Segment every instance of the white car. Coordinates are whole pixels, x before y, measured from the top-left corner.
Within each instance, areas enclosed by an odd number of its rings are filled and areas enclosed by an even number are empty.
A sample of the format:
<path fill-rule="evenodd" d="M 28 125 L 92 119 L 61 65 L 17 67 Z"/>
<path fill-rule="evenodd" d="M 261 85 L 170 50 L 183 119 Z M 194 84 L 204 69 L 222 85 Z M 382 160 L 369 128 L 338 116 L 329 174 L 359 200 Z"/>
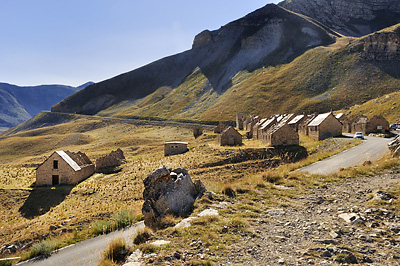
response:
<path fill-rule="evenodd" d="M 354 138 L 357 138 L 364 139 L 364 136 L 362 132 L 356 132 L 354 136 Z"/>

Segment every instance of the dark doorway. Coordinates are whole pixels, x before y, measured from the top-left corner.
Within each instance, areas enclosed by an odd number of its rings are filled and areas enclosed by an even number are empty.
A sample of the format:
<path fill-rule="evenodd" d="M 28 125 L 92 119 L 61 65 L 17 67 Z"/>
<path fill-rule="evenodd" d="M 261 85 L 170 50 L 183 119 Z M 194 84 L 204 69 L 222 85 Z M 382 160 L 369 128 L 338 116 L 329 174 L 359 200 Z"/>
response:
<path fill-rule="evenodd" d="M 52 185 L 59 185 L 59 175 L 53 175 L 52 178 Z"/>

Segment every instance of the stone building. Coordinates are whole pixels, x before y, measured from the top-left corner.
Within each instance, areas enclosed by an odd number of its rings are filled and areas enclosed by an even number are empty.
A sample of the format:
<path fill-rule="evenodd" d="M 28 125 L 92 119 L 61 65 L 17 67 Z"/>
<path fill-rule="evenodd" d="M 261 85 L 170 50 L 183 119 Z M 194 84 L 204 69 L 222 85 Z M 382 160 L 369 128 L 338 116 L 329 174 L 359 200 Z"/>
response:
<path fill-rule="evenodd" d="M 250 115 L 250 117 L 245 120 L 244 123 L 244 130 L 249 131 L 247 132 L 252 132 L 252 129 L 255 124 L 261 119 L 261 117 L 254 115 Z"/>
<path fill-rule="evenodd" d="M 321 114 L 319 115 L 315 118 L 308 124 L 309 132 L 309 136 L 315 140 L 321 140 L 332 137 L 341 136 L 342 134 L 342 125 L 340 121 L 330 112 L 329 113 Z"/>
<path fill-rule="evenodd" d="M 295 145 L 299 145 L 299 136 L 297 132 L 290 126 L 285 122 L 281 122 L 281 123 L 273 125 L 266 133 L 264 139 L 263 137 L 263 142 L 267 144 L 269 146 L 282 146 Z"/>
<path fill-rule="evenodd" d="M 374 117 L 368 118 L 365 116 L 360 116 L 355 119 L 352 125 L 351 129 L 352 133 L 358 132 L 362 132 L 366 135 L 372 133 L 384 133 L 389 130 L 389 123 L 383 116 L 377 115 L 372 116 Z"/>
<path fill-rule="evenodd" d="M 336 115 L 336 117 L 342 124 L 342 132 L 347 133 L 351 133 L 351 128 L 352 122 L 344 113 L 340 113 Z"/>
<path fill-rule="evenodd" d="M 312 115 L 308 115 L 304 118 L 303 122 L 299 123 L 298 128 L 298 132 L 301 134 L 309 136 L 309 131 L 308 124 L 318 115 L 314 114 L 310 114 Z"/>
<path fill-rule="evenodd" d="M 214 133 L 218 133 L 218 134 L 220 133 L 228 127 L 228 126 L 221 122 L 214 128 Z"/>
<path fill-rule="evenodd" d="M 244 122 L 246 119 L 246 114 L 240 113 L 238 114 L 236 114 L 236 128 L 240 129 L 238 130 L 243 130 L 244 128 Z"/>
<path fill-rule="evenodd" d="M 219 144 L 223 146 L 226 145 L 234 146 L 237 145 L 242 145 L 242 135 L 232 127 L 227 127 L 222 133 L 217 136 L 217 140 Z"/>
<path fill-rule="evenodd" d="M 304 115 L 298 115 L 294 117 L 288 124 L 290 126 L 297 132 L 299 131 L 299 126 L 306 118 L 306 116 Z"/>
<path fill-rule="evenodd" d="M 263 140 L 261 141 L 266 142 L 266 134 L 271 127 L 276 124 L 277 124 L 277 120 L 275 115 L 262 124 L 258 130 L 258 139 Z"/>
<path fill-rule="evenodd" d="M 262 119 L 253 126 L 252 133 L 252 138 L 256 140 L 260 138 L 259 134 L 257 133 L 259 133 L 259 129 L 264 123 L 268 121 L 268 118 L 264 118 Z"/>
<path fill-rule="evenodd" d="M 98 171 L 103 169 L 112 168 L 118 166 L 120 166 L 125 159 L 125 158 L 124 154 L 122 150 L 118 148 L 116 151 L 112 151 L 108 154 L 97 159 L 96 162 L 95 168 L 97 172 Z"/>
<path fill-rule="evenodd" d="M 251 121 L 249 123 L 248 122 L 246 126 L 246 130 L 248 133 L 248 138 L 252 138 L 253 128 L 261 119 L 261 117 L 257 116 L 253 116 Z"/>
<path fill-rule="evenodd" d="M 166 156 L 173 155 L 182 154 L 188 151 L 188 147 L 187 149 L 188 144 L 187 142 L 183 142 L 173 141 L 171 142 L 165 142 L 164 145 L 164 155 Z"/>
<path fill-rule="evenodd" d="M 68 151 L 56 151 L 51 154 L 51 156 L 42 163 L 36 170 L 36 186 L 54 185 L 75 184 L 85 179 L 93 174 L 95 169 L 94 165 L 86 155 L 86 154 L 79 152 L 76 153 Z"/>

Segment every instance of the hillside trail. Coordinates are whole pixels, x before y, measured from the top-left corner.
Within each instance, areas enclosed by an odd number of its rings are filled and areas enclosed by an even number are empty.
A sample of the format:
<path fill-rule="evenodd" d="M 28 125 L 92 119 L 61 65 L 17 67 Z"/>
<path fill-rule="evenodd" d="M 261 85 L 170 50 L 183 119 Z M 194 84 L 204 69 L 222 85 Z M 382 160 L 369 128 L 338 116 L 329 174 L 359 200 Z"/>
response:
<path fill-rule="evenodd" d="M 381 175 L 358 178 L 345 178 L 339 183 L 330 184 L 311 190 L 306 194 L 295 200 L 288 207 L 274 210 L 268 209 L 262 211 L 260 216 L 252 225 L 253 230 L 261 237 L 244 236 L 240 242 L 233 245 L 232 250 L 220 265 L 335 265 L 351 263 L 374 265 L 400 265 L 400 218 L 391 212 L 395 207 L 391 204 L 398 199 L 385 200 L 384 208 L 371 208 L 373 200 L 373 195 L 381 195 L 377 191 L 390 189 L 400 181 L 400 171 L 394 171 Z M 355 216 L 352 221 L 341 219 L 339 215 Z"/>

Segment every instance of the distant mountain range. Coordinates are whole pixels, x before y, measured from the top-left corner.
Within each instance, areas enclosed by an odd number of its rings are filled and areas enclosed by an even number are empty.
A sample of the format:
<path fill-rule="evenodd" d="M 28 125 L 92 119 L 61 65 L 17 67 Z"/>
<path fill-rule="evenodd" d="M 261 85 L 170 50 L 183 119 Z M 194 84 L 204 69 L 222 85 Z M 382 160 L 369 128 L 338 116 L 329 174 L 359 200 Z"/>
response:
<path fill-rule="evenodd" d="M 46 110 L 50 110 L 51 106 L 78 91 L 85 88 L 89 85 L 93 84 L 93 82 L 88 82 L 78 87 L 74 87 L 61 85 L 51 85 L 29 86 L 23 87 L 5 83 L 0 83 L 0 127 L 12 127 L 34 116 L 40 112 Z"/>
<path fill-rule="evenodd" d="M 237 112 L 254 113 L 262 115 L 290 112 L 325 112 L 349 107 L 400 89 L 400 23 L 400 9 L 398 0 L 286 0 L 277 5 L 270 4 L 214 31 L 205 30 L 195 37 L 192 49 L 157 61 L 119 76 L 91 85 L 53 106 L 51 111 L 122 117 L 151 117 L 198 120 L 218 120 L 233 119 Z"/>

